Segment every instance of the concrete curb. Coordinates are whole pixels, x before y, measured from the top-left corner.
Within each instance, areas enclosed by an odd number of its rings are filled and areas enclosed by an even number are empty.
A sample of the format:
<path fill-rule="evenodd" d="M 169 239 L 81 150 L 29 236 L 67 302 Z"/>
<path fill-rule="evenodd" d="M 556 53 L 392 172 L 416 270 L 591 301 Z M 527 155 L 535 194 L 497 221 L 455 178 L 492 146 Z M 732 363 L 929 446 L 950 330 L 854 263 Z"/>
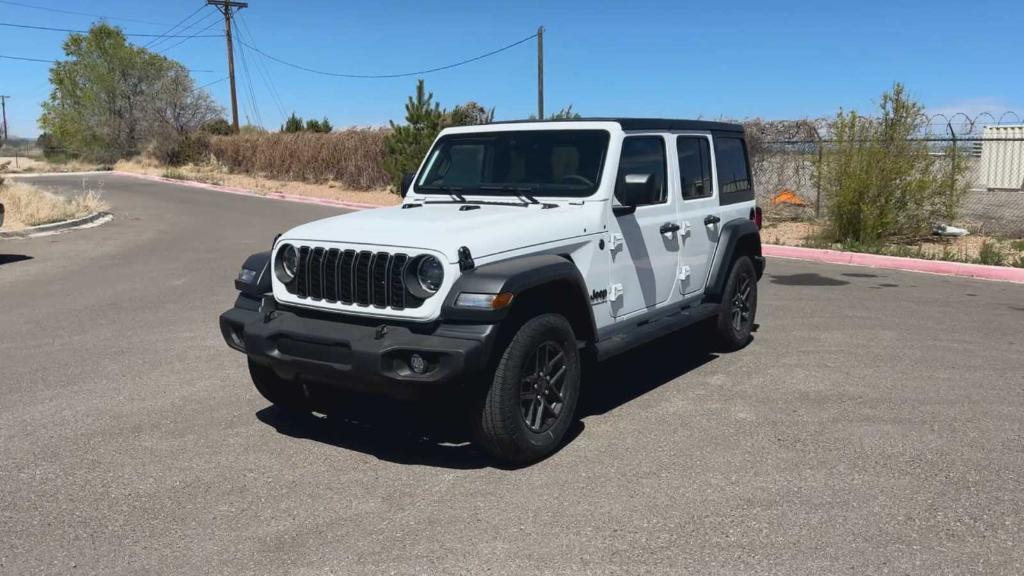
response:
<path fill-rule="evenodd" d="M 112 215 L 107 212 L 96 212 L 84 217 L 65 221 L 40 225 L 12 231 L 0 231 L 0 239 L 17 238 L 27 238 L 42 235 L 46 235 L 70 229 L 87 226 L 91 224 L 97 224 L 108 221 L 104 219 L 112 219 Z"/>
<path fill-rule="evenodd" d="M 120 171 L 112 171 L 113 174 L 128 176 L 144 179 L 233 194 L 254 197 L 266 198 L 294 202 L 344 208 L 354 210 L 368 209 L 382 207 L 373 204 L 324 199 L 280 192 L 261 193 L 246 189 L 186 180 L 182 180 L 151 175 Z"/>
<path fill-rule="evenodd" d="M 762 246 L 763 255 L 768 256 L 809 261 L 928 273 L 942 275 L 1002 281 L 1024 283 L 1024 268 L 985 265 L 899 257 L 821 249 L 766 244 Z"/>
<path fill-rule="evenodd" d="M 352 210 L 358 210 L 387 207 L 373 204 L 324 199 L 280 192 L 274 192 L 260 193 L 247 189 L 187 180 L 116 170 L 103 171 L 63 172 L 14 174 L 4 175 L 14 178 L 27 178 L 51 176 L 80 176 L 109 174 L 132 177 L 147 180 L 173 184 L 214 191 L 246 196 L 310 204 L 344 208 Z"/>

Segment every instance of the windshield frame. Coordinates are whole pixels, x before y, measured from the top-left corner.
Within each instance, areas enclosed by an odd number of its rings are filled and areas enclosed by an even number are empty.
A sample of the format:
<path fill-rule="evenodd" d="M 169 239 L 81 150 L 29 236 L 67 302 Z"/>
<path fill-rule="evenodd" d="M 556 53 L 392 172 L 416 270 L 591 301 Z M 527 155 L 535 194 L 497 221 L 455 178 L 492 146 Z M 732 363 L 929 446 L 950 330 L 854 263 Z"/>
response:
<path fill-rule="evenodd" d="M 413 192 L 425 195 L 508 197 L 567 198 L 577 199 L 592 197 L 601 189 L 612 139 L 612 133 L 609 129 L 601 127 L 588 127 L 586 128 L 535 128 L 519 130 L 480 130 L 455 132 L 442 135 L 433 144 L 425 157 L 413 183 Z M 429 172 L 440 148 L 453 140 L 462 141 L 470 141 L 483 138 L 509 136 L 532 133 L 588 133 L 596 135 L 604 139 L 596 171 L 596 181 L 589 188 L 554 192 L 541 185 L 526 183 L 519 184 L 481 183 L 474 186 L 440 186 L 436 187 L 423 184 L 422 181 Z"/>

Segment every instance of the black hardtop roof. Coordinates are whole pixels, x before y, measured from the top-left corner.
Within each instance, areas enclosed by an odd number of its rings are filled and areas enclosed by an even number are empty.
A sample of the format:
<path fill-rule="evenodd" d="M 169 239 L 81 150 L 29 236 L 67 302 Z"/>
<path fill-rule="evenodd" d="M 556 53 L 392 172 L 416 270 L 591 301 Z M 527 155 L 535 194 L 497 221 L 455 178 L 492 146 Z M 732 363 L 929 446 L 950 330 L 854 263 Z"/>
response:
<path fill-rule="evenodd" d="M 619 124 L 623 130 L 667 130 L 690 131 L 716 131 L 743 132 L 743 125 L 734 123 L 699 120 L 652 118 L 630 118 L 595 117 L 589 118 L 530 120 L 497 121 L 492 124 L 509 124 L 535 122 L 547 123 L 560 122 L 614 122 Z"/>

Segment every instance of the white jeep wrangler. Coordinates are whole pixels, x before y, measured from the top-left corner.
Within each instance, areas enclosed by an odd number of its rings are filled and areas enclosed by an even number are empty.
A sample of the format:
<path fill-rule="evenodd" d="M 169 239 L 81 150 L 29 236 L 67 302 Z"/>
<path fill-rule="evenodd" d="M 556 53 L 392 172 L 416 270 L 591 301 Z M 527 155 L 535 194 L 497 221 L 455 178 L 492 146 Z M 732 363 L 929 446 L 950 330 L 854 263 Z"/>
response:
<path fill-rule="evenodd" d="M 764 269 L 759 233 L 760 211 L 756 209 L 742 126 L 717 122 L 649 119 L 592 119 L 584 120 L 503 123 L 446 129 L 440 134 L 416 174 L 405 176 L 402 205 L 342 215 L 295 227 L 276 238 L 272 251 L 250 256 L 235 283 L 240 292 L 234 307 L 219 318 L 227 345 L 246 354 L 255 386 L 270 402 L 288 408 L 308 408 L 310 385 L 325 385 L 408 398 L 429 394 L 469 394 L 476 443 L 497 458 L 519 464 L 536 460 L 555 450 L 572 422 L 580 392 L 583 358 L 602 360 L 702 320 L 725 349 L 739 349 L 751 339 L 757 303 L 757 283 Z"/>

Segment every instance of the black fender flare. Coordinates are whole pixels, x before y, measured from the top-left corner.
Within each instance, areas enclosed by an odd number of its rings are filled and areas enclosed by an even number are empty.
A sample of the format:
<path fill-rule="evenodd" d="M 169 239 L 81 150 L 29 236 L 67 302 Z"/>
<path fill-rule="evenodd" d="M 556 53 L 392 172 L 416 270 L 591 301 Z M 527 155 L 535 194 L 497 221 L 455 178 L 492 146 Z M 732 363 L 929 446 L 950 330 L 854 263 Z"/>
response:
<path fill-rule="evenodd" d="M 764 264 L 761 247 L 760 232 L 754 221 L 742 219 L 736 219 L 726 223 L 722 228 L 719 238 L 718 246 L 712 263 L 704 296 L 704 300 L 708 302 L 717 302 L 721 297 L 740 243 L 753 245 L 752 253 L 745 255 L 752 256 L 759 279 L 763 272 Z"/>
<path fill-rule="evenodd" d="M 251 282 L 244 282 L 241 277 L 241 270 L 234 282 L 236 289 L 243 293 L 254 297 L 258 299 L 265 294 L 272 292 L 272 283 L 271 279 L 272 267 L 270 266 L 271 260 L 271 251 L 266 251 L 250 255 L 245 261 L 242 266 L 242 270 L 250 270 L 256 273 Z"/>
<path fill-rule="evenodd" d="M 475 293 L 496 294 L 506 292 L 514 294 L 512 308 L 516 302 L 515 297 L 531 289 L 558 282 L 567 283 L 585 307 L 590 337 L 596 334 L 596 325 L 585 280 L 576 266 L 568 257 L 552 254 L 542 254 L 516 257 L 480 266 L 463 273 L 452 287 L 443 305 L 442 314 L 443 321 L 498 322 L 507 316 L 509 309 L 493 310 L 469 310 L 455 307 L 456 298 L 462 293 Z"/>

